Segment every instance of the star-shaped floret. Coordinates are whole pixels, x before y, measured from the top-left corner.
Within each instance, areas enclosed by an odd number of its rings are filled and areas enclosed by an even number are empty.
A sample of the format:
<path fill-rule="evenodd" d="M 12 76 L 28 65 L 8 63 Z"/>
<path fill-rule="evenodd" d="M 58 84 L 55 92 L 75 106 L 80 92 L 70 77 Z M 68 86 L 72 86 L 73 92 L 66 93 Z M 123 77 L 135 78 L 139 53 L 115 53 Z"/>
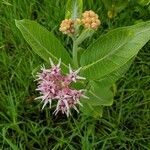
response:
<path fill-rule="evenodd" d="M 49 81 L 43 80 L 39 85 L 37 89 L 35 90 L 41 91 L 43 93 L 52 92 L 50 93 L 55 94 L 55 86 L 54 81 Z"/>
<path fill-rule="evenodd" d="M 82 67 L 81 67 L 75 71 L 74 72 L 72 68 L 71 67 L 69 63 L 69 74 L 67 76 L 70 81 L 76 82 L 78 80 L 83 80 L 87 79 L 78 75 L 78 74 L 80 71 Z"/>
<path fill-rule="evenodd" d="M 54 64 L 51 58 L 50 57 L 51 70 L 51 75 L 57 76 L 61 74 L 61 70 L 60 66 L 61 62 L 61 60 L 60 58 L 57 65 L 54 65 Z"/>

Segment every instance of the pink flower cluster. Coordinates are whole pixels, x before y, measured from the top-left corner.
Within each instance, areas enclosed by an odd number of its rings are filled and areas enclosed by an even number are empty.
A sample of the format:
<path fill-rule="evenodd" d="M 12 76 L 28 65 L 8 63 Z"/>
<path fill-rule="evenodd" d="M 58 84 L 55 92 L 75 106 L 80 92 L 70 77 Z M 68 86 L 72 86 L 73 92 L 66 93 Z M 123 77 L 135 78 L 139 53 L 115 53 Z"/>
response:
<path fill-rule="evenodd" d="M 61 65 L 61 61 L 60 59 L 57 65 L 54 65 L 53 61 L 50 59 L 51 68 L 49 69 L 45 69 L 45 67 L 43 67 L 41 68 L 41 72 L 37 74 L 38 88 L 35 90 L 38 90 L 40 92 L 41 96 L 36 98 L 37 99 L 42 99 L 42 102 L 44 102 L 42 109 L 49 103 L 50 107 L 51 107 L 52 100 L 57 102 L 57 104 L 56 108 L 54 112 L 55 116 L 60 110 L 64 115 L 64 113 L 68 116 L 71 114 L 70 109 L 73 108 L 78 112 L 79 112 L 76 106 L 76 104 L 82 105 L 80 102 L 80 97 L 89 98 L 82 94 L 86 91 L 84 90 L 80 90 L 72 89 L 70 86 L 71 83 L 81 79 L 85 79 L 85 78 L 78 76 L 78 74 L 81 68 L 75 71 L 74 72 L 69 64 L 69 74 L 65 75 L 62 75 L 61 72 L 60 63 Z"/>

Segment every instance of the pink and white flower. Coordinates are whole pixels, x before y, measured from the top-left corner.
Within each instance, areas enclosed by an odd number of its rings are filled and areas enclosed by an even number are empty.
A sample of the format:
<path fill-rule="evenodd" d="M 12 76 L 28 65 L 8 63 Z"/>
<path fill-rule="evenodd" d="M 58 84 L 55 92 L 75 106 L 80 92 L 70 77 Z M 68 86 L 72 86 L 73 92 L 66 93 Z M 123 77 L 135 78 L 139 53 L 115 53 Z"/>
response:
<path fill-rule="evenodd" d="M 42 99 L 43 104 L 44 102 L 42 109 L 48 104 L 51 106 L 52 101 L 57 101 L 57 105 L 55 110 L 54 113 L 55 115 L 60 111 L 68 116 L 71 114 L 70 109 L 73 108 L 78 112 L 79 112 L 76 106 L 78 104 L 82 106 L 81 102 L 80 104 L 80 97 L 89 98 L 84 95 L 85 90 L 78 90 L 71 88 L 71 85 L 69 85 L 73 82 L 77 82 L 79 80 L 85 80 L 85 78 L 79 76 L 78 74 L 81 69 L 80 67 L 77 71 L 72 70 L 71 66 L 69 64 L 69 74 L 65 75 L 62 75 L 60 66 L 61 62 L 61 59 L 59 59 L 59 61 L 57 65 L 56 66 L 50 58 L 50 60 L 51 68 L 46 70 L 44 65 L 41 69 L 41 72 L 37 74 L 37 76 L 38 86 L 36 90 L 40 92 L 41 96 L 40 96 L 35 99 Z"/>

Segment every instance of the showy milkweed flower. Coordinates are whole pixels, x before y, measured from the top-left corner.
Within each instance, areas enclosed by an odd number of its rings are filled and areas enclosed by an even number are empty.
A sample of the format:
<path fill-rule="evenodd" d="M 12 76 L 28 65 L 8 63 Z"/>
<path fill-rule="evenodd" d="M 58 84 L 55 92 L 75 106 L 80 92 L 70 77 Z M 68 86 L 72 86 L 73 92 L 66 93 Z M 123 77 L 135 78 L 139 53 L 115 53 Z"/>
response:
<path fill-rule="evenodd" d="M 79 80 L 85 80 L 85 78 L 78 75 L 79 72 L 81 68 L 75 71 L 73 70 L 69 64 L 69 72 L 67 75 L 63 75 L 61 72 L 60 63 L 61 65 L 61 59 L 56 66 L 50 58 L 51 69 L 47 69 L 43 66 L 41 69 L 41 72 L 37 74 L 37 76 L 38 86 L 36 90 L 40 92 L 41 96 L 36 98 L 37 99 L 41 99 L 44 104 L 43 105 L 42 109 L 48 104 L 49 104 L 51 108 L 52 101 L 56 101 L 58 103 L 54 112 L 55 116 L 59 111 L 61 111 L 63 115 L 64 113 L 68 116 L 71 114 L 70 109 L 73 108 L 78 112 L 79 112 L 76 106 L 78 104 L 82 106 L 81 102 L 80 104 L 80 97 L 89 98 L 84 95 L 85 90 L 77 90 L 72 88 L 70 84 L 73 82 L 77 82 Z"/>

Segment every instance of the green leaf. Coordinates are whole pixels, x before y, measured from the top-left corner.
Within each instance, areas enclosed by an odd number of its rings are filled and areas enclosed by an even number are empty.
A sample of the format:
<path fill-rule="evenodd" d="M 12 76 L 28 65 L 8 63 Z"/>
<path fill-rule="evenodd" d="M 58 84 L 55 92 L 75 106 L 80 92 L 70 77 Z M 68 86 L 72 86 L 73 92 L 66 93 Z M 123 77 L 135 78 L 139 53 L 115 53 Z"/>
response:
<path fill-rule="evenodd" d="M 65 67 L 67 67 L 68 64 L 71 63 L 71 59 L 68 53 L 61 43 L 60 42 L 52 33 L 48 31 L 43 27 L 34 21 L 23 19 L 25 20 L 17 20 L 15 21 L 16 25 L 21 32 L 23 36 L 28 43 L 31 47 L 35 53 L 36 53 L 43 59 L 48 62 L 49 62 L 49 58 L 51 58 L 55 61 L 59 61 L 58 60 L 60 57 L 62 61 L 62 65 Z"/>
<path fill-rule="evenodd" d="M 129 68 L 134 59 L 132 59 L 123 66 L 114 72 L 101 79 L 98 81 L 90 81 L 90 85 L 91 87 L 89 91 L 87 91 L 86 96 L 90 97 L 88 98 L 90 99 L 82 99 L 81 102 L 83 103 L 83 107 L 81 107 L 81 111 L 85 114 L 84 115 L 95 117 L 97 117 L 101 116 L 102 118 L 102 110 L 103 106 L 108 106 L 112 105 L 113 101 L 113 91 L 110 90 L 110 89 L 112 86 Z"/>
<path fill-rule="evenodd" d="M 80 17 L 82 13 L 83 4 L 82 0 L 68 0 L 67 2 L 66 9 L 66 13 L 65 18 L 69 19 L 70 18 L 74 19 L 73 20 L 77 18 L 81 18 Z"/>
<path fill-rule="evenodd" d="M 90 117 L 89 116 L 96 118 L 102 117 L 103 111 L 103 106 L 93 106 L 87 103 L 84 103 L 82 108 L 81 106 L 80 109 L 82 111 L 83 115 Z"/>
<path fill-rule="evenodd" d="M 123 74 L 125 74 L 127 70 L 128 70 L 131 65 L 131 63 L 132 63 L 134 59 L 133 58 L 130 60 L 124 65 L 119 68 L 113 72 L 107 75 L 103 78 L 102 78 L 96 82 L 100 82 L 100 84 L 101 84 L 105 87 L 106 87 L 110 88 L 117 80 L 123 76 Z"/>
<path fill-rule="evenodd" d="M 103 36 L 102 36 L 95 42 L 88 47 L 86 51 L 82 54 L 81 58 L 80 63 L 83 68 L 82 71 L 82 75 L 86 77 L 88 79 L 92 79 L 97 80 L 103 78 L 117 70 L 123 66 L 130 60 L 137 55 L 138 51 L 149 41 L 150 37 L 150 21 L 149 21 L 135 25 L 127 27 L 119 28 L 112 31 L 111 31 Z"/>
<path fill-rule="evenodd" d="M 102 81 L 97 82 L 93 81 L 90 81 L 90 88 L 86 93 L 86 94 L 89 98 L 88 100 L 84 100 L 84 101 L 88 101 L 88 104 L 92 105 L 96 105 L 111 106 L 113 102 L 113 94 L 109 87 L 101 82 Z"/>
<path fill-rule="evenodd" d="M 102 111 L 104 106 L 111 106 L 113 102 L 113 94 L 111 90 L 110 91 L 110 87 L 105 84 L 104 85 L 102 80 L 102 82 L 100 81 L 94 82 L 96 81 L 90 81 L 89 86 L 90 84 L 90 89 L 86 92 L 86 96 L 90 97 L 88 98 L 90 99 L 81 99 L 81 103 L 83 104 L 83 107 L 80 107 L 80 110 L 85 114 L 83 115 L 91 116 L 96 118 L 100 116 L 101 118 L 102 116 L 103 111 Z"/>

